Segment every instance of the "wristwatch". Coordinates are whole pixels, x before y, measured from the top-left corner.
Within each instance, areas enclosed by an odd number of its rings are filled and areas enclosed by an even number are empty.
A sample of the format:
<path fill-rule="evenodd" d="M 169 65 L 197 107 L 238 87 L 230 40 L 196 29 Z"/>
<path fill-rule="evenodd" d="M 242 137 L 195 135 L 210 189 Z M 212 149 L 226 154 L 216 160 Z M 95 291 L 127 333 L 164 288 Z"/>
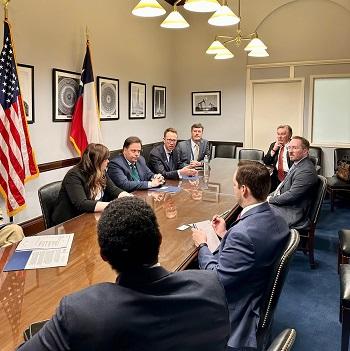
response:
<path fill-rule="evenodd" d="M 207 243 L 202 243 L 198 246 L 198 250 L 199 250 L 203 247 L 205 246 L 208 247 Z"/>

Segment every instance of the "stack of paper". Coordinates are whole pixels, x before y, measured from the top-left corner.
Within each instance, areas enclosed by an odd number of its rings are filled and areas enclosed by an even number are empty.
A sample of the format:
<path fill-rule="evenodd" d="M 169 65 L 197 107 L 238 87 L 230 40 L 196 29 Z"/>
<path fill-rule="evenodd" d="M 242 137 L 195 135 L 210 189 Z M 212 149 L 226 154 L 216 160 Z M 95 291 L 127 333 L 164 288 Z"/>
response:
<path fill-rule="evenodd" d="M 74 234 L 61 234 L 59 235 L 47 235 L 27 237 L 22 240 L 17 247 L 15 252 L 5 266 L 4 271 L 12 271 L 28 269 L 48 268 L 52 267 L 65 266 L 67 265 Z"/>

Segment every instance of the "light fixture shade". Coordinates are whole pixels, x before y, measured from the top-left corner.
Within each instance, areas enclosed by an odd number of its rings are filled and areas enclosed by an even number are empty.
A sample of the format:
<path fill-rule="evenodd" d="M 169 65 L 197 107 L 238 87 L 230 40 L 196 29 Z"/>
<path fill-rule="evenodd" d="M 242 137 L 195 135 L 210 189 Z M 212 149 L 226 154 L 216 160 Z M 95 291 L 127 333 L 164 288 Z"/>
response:
<path fill-rule="evenodd" d="M 184 5 L 184 9 L 195 12 L 212 12 L 217 11 L 220 7 L 220 5 L 217 0 L 187 0 Z"/>
<path fill-rule="evenodd" d="M 187 28 L 189 27 L 189 24 L 181 14 L 176 10 L 174 10 L 168 15 L 166 19 L 162 22 L 160 26 L 164 28 L 176 29 Z"/>
<path fill-rule="evenodd" d="M 267 48 L 267 46 L 258 38 L 253 38 L 244 49 L 246 51 L 257 50 L 255 49 L 262 50 L 266 50 Z"/>
<path fill-rule="evenodd" d="M 234 13 L 227 5 L 223 5 L 209 18 L 208 23 L 215 26 L 228 26 L 237 24 L 240 20 L 240 18 L 234 14 Z"/>
<path fill-rule="evenodd" d="M 234 54 L 230 52 L 227 48 L 225 48 L 226 50 L 216 54 L 214 57 L 214 59 L 220 60 L 229 59 L 234 57 Z"/>
<path fill-rule="evenodd" d="M 155 0 L 141 0 L 135 7 L 132 11 L 132 14 L 136 16 L 145 17 L 155 17 L 160 16 L 166 13 L 165 9 Z"/>
<path fill-rule="evenodd" d="M 251 51 L 248 54 L 248 56 L 253 57 L 267 57 L 269 56 L 268 52 L 264 49 L 255 49 Z"/>
<path fill-rule="evenodd" d="M 226 52 L 227 48 L 220 42 L 221 41 L 215 40 L 209 47 L 206 51 L 207 54 L 214 54 L 214 55 L 218 54 L 222 52 Z"/>

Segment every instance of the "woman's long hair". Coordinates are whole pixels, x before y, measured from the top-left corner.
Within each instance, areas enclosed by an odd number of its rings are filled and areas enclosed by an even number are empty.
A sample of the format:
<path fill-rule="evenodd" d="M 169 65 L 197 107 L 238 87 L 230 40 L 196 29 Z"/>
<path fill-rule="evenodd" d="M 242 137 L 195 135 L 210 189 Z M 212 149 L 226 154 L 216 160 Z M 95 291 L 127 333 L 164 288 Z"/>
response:
<path fill-rule="evenodd" d="M 90 191 L 91 198 L 94 199 L 98 193 L 102 191 L 106 186 L 106 179 L 105 172 L 101 171 L 101 166 L 104 161 L 110 157 L 110 153 L 107 147 L 101 144 L 90 143 L 85 150 L 78 165 L 81 170 L 87 175 L 88 179 L 87 184 Z"/>

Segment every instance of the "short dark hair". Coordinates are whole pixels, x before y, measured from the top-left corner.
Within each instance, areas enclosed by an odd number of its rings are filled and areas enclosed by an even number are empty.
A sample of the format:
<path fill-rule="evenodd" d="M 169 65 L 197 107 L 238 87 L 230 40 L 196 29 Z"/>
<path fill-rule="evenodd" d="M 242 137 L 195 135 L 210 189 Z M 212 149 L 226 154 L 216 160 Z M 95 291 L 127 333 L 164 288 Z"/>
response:
<path fill-rule="evenodd" d="M 142 199 L 135 197 L 124 197 L 112 201 L 104 210 L 98 222 L 98 240 L 102 255 L 116 271 L 121 272 L 129 271 L 156 264 L 158 260 L 159 249 L 162 239 L 157 220 L 154 212 L 150 206 Z"/>
<path fill-rule="evenodd" d="M 137 143 L 141 144 L 142 147 L 142 143 L 142 142 L 140 138 L 136 136 L 131 136 L 126 139 L 125 140 L 123 145 L 123 149 L 126 148 L 128 148 L 131 144 L 136 143 Z"/>
<path fill-rule="evenodd" d="M 164 131 L 164 135 L 163 135 L 165 139 L 167 133 L 170 132 L 175 133 L 177 136 L 177 130 L 174 128 L 170 127 L 168 128 Z"/>
<path fill-rule="evenodd" d="M 236 180 L 238 184 L 239 188 L 243 185 L 247 186 L 250 190 L 252 195 L 256 200 L 261 201 L 265 201 L 270 191 L 271 185 L 271 181 L 270 174 L 268 170 L 265 165 L 257 161 L 243 160 L 238 163 L 238 167 L 236 175 Z"/>
<path fill-rule="evenodd" d="M 293 139 L 300 140 L 301 142 L 301 146 L 302 144 L 303 149 L 305 149 L 309 150 L 310 146 L 310 144 L 308 140 L 303 137 L 299 136 L 295 136 L 291 138 Z"/>
<path fill-rule="evenodd" d="M 191 126 L 191 131 L 195 128 L 201 128 L 203 132 L 204 128 L 204 126 L 200 123 L 196 123 Z"/>
<path fill-rule="evenodd" d="M 292 127 L 291 126 L 286 124 L 287 125 L 280 125 L 277 127 L 277 131 L 279 129 L 287 129 L 289 133 L 289 136 L 292 137 L 292 132 L 293 134 L 292 129 Z"/>

